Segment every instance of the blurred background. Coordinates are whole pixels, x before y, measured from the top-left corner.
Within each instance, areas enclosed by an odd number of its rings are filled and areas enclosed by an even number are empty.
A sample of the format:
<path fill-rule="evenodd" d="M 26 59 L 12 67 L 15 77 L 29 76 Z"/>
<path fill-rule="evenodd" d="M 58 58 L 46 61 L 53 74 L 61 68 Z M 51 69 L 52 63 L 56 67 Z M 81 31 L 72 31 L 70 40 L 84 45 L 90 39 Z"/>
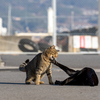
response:
<path fill-rule="evenodd" d="M 0 52 L 3 53 L 10 52 L 8 53 L 15 52 L 20 52 L 18 53 L 25 52 L 36 52 L 43 51 L 51 45 L 53 45 L 53 39 L 55 39 L 56 43 L 56 47 L 61 51 L 59 52 L 99 52 L 100 50 L 100 32 L 99 30 L 100 26 L 99 3 L 100 5 L 99 0 L 56 0 L 56 16 L 55 18 L 56 22 L 56 26 L 54 24 L 54 15 L 53 0 L 23 0 L 1 0 L 0 7 Z M 54 27 L 56 27 L 55 29 L 56 33 L 56 37 L 57 38 L 53 38 L 54 32 Z"/>

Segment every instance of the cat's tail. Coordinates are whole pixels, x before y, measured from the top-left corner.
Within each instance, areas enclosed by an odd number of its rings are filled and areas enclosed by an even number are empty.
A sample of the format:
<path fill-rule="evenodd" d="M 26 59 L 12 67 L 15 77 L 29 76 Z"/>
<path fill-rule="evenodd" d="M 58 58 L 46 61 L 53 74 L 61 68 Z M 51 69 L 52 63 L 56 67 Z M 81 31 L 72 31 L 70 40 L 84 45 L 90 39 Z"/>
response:
<path fill-rule="evenodd" d="M 19 66 L 19 70 L 23 72 L 26 72 L 25 67 L 29 62 L 29 59 L 26 60 L 26 61 Z"/>

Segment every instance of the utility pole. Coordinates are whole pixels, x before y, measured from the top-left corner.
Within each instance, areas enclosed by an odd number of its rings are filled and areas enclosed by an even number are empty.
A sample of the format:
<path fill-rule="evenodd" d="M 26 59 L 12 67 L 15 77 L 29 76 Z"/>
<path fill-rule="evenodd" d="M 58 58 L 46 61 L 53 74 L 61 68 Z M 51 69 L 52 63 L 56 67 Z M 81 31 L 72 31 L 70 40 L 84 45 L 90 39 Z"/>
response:
<path fill-rule="evenodd" d="M 99 13 L 98 18 L 98 36 L 100 36 L 100 0 L 98 0 L 98 9 Z"/>
<path fill-rule="evenodd" d="M 57 46 L 56 41 L 57 41 L 56 36 L 56 0 L 54 0 L 52 1 L 53 5 L 53 25 L 54 23 L 53 32 L 53 45 Z"/>
<path fill-rule="evenodd" d="M 71 30 L 74 30 L 74 12 L 72 10 L 71 15 Z"/>
<path fill-rule="evenodd" d="M 49 6 L 48 13 L 48 33 L 53 35 L 53 27 L 54 29 L 53 24 L 54 26 L 53 19 L 53 9 L 50 7 Z"/>
<path fill-rule="evenodd" d="M 11 35 L 11 5 L 9 5 L 8 12 L 8 34 L 6 35 Z"/>

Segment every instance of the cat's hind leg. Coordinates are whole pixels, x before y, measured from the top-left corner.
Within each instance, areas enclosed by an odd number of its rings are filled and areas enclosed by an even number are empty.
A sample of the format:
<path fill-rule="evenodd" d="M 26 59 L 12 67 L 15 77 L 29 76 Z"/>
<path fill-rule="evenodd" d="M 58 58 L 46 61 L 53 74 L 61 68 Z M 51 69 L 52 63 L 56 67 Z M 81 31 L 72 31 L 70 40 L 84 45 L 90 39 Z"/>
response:
<path fill-rule="evenodd" d="M 27 84 L 31 84 L 31 82 L 34 78 L 29 71 L 26 71 L 26 78 L 25 83 Z"/>
<path fill-rule="evenodd" d="M 29 78 L 26 78 L 25 84 L 26 83 L 27 84 L 31 84 L 31 82 L 33 79 L 33 77 Z"/>

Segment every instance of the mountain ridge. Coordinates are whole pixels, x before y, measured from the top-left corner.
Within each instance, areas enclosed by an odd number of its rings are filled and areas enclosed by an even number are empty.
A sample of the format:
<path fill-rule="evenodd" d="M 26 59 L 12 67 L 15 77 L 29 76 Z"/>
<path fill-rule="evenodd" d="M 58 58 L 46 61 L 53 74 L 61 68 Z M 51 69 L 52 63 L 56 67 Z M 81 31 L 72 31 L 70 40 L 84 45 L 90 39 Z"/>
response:
<path fill-rule="evenodd" d="M 0 17 L 3 18 L 4 22 L 3 24 L 6 28 L 7 27 L 8 15 L 8 9 L 10 4 L 11 6 L 11 10 L 12 8 L 11 13 L 12 17 L 20 17 L 24 18 L 20 21 L 19 22 L 14 20 L 15 19 L 12 19 L 13 31 L 24 31 L 25 33 L 27 25 L 30 29 L 30 31 L 32 31 L 39 32 L 41 30 L 42 31 L 45 29 L 44 33 L 46 31 L 47 23 L 47 18 L 42 19 L 42 18 L 37 21 L 34 19 L 28 19 L 29 17 L 46 16 L 47 16 L 47 9 L 52 6 L 52 0 L 23 0 L 25 1 L 21 0 L 15 0 L 17 1 L 11 0 L 1 0 L 0 7 Z M 97 10 L 98 8 L 98 1 L 96 0 L 87 0 L 89 1 L 85 0 L 56 0 L 57 2 L 57 15 L 60 16 L 64 15 L 65 16 L 69 16 L 71 14 L 71 10 L 72 11 L 76 12 L 74 14 L 78 15 L 82 15 L 82 8 L 91 10 L 93 9 Z M 38 31 L 38 27 L 40 27 L 40 30 L 39 29 Z M 43 23 L 43 25 L 41 25 L 39 24 Z M 61 22 L 63 22 L 62 20 Z M 20 25 L 20 29 L 19 27 Z M 32 24 L 33 23 L 35 24 Z"/>

